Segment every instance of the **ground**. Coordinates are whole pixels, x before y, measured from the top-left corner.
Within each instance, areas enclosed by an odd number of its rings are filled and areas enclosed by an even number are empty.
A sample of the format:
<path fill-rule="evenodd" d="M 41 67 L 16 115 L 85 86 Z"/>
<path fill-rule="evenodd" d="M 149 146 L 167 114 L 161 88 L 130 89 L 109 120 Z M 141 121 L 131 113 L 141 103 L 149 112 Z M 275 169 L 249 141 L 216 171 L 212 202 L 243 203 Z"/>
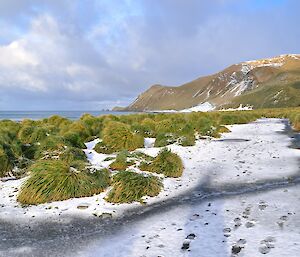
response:
<path fill-rule="evenodd" d="M 185 169 L 182 178 L 176 179 L 167 178 L 164 182 L 164 189 L 158 197 L 146 199 L 147 205 L 143 207 L 139 204 L 115 205 L 104 203 L 103 197 L 105 193 L 92 197 L 81 199 L 75 199 L 22 209 L 15 201 L 16 189 L 20 185 L 19 181 L 0 182 L 0 191 L 4 206 L 0 208 L 0 227 L 2 232 L 0 236 L 0 256 L 155 256 L 223 256 L 240 256 L 249 257 L 265 255 L 274 256 L 298 256 L 300 237 L 300 201 L 299 150 L 291 147 L 294 143 L 286 120 L 272 119 L 262 119 L 250 124 L 230 126 L 231 132 L 216 140 L 200 140 L 192 147 L 169 146 L 172 150 L 180 155 L 184 161 Z M 112 214 L 112 218 L 102 219 L 93 216 L 95 212 Z M 104 165 L 91 150 L 88 151 L 95 165 Z M 142 150 L 149 154 L 154 155 L 160 150 L 152 147 Z M 82 203 L 87 203 L 88 207 L 84 210 L 76 208 Z"/>

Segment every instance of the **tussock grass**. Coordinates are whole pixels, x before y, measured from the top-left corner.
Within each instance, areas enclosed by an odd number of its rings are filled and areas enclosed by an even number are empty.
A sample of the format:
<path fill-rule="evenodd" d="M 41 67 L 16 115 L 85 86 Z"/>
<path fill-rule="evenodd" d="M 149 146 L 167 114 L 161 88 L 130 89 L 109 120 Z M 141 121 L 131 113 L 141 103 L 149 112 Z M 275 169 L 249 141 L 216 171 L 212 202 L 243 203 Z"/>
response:
<path fill-rule="evenodd" d="M 195 145 L 195 141 L 196 139 L 194 134 L 188 134 L 181 136 L 178 140 L 179 145 L 184 146 L 193 146 Z"/>
<path fill-rule="evenodd" d="M 59 159 L 67 162 L 70 163 L 77 160 L 87 162 L 87 158 L 85 154 L 81 149 L 74 147 L 67 147 L 61 154 L 60 152 Z"/>
<path fill-rule="evenodd" d="M 122 171 L 117 174 L 113 176 L 113 180 L 112 185 L 113 187 L 109 193 L 106 199 L 108 202 L 119 203 L 129 203 L 137 201 L 142 202 L 142 197 L 147 196 L 153 197 L 158 195 L 162 188 L 162 184 L 161 180 L 157 177 L 150 175 L 148 176 L 129 171 Z"/>
<path fill-rule="evenodd" d="M 86 165 L 86 160 L 81 149 L 85 148 L 84 142 L 94 138 L 102 138 L 103 142 L 97 144 L 95 150 L 102 153 L 115 153 L 125 150 L 132 151 L 144 145 L 143 137 L 156 137 L 155 147 L 163 147 L 176 142 L 183 146 L 191 146 L 195 144 L 195 133 L 201 136 L 219 137 L 221 133 L 230 132 L 225 129 L 224 125 L 248 123 L 262 117 L 271 118 L 286 118 L 290 120 L 291 124 L 295 130 L 300 131 L 300 108 L 263 109 L 248 111 L 196 113 L 156 114 L 135 114 L 118 116 L 110 115 L 97 117 L 87 114 L 83 115 L 79 120 L 73 121 L 67 119 L 56 115 L 42 120 L 35 121 L 26 119 L 21 122 L 17 122 L 6 120 L 0 121 L 0 176 L 11 174 L 15 167 L 25 171 L 34 162 L 51 155 L 63 160 L 70 165 L 80 167 Z M 139 161 L 144 160 L 146 164 L 154 162 L 151 158 L 135 158 Z M 121 167 L 119 162 L 117 167 L 112 167 L 121 170 L 125 169 L 127 164 L 124 161 Z M 135 160 L 131 152 L 128 156 L 129 160 Z"/>
<path fill-rule="evenodd" d="M 2 148 L 1 150 L 0 148 L 0 177 L 6 176 L 7 172 L 11 170 L 11 164 L 8 157 Z"/>
<path fill-rule="evenodd" d="M 21 190 L 18 196 L 18 201 L 23 204 L 38 204 L 55 201 L 65 200 L 71 198 L 90 196 L 102 192 L 109 184 L 109 173 L 107 170 L 97 171 L 93 174 L 83 171 L 79 171 L 71 168 L 66 162 L 52 160 L 50 161 L 39 161 L 30 167 L 31 174 L 28 180 L 22 185 Z"/>
<path fill-rule="evenodd" d="M 119 122 L 111 121 L 106 124 L 105 125 L 102 133 L 102 137 L 103 141 L 101 145 L 105 146 L 107 149 L 113 152 L 116 152 L 124 150 L 132 151 L 138 148 L 143 147 L 144 143 L 144 138 L 141 136 L 132 132 L 130 126 L 126 124 Z M 99 150 L 98 146 L 97 148 L 96 146 L 95 151 Z"/>
<path fill-rule="evenodd" d="M 158 133 L 154 144 L 155 147 L 162 147 L 175 143 L 177 140 L 176 136 L 174 134 L 170 133 Z"/>
<path fill-rule="evenodd" d="M 167 177 L 179 177 L 182 175 L 183 171 L 183 164 L 181 159 L 177 154 L 173 153 L 169 150 L 167 148 L 163 148 L 153 160 L 152 162 L 146 163 L 145 162 L 140 165 L 140 170 L 145 170 L 156 173 L 163 174 Z"/>
<path fill-rule="evenodd" d="M 129 157 L 129 152 L 125 150 L 124 150 L 120 152 L 119 152 L 116 157 L 115 161 L 111 163 L 110 168 L 113 170 L 127 170 L 125 169 L 133 163 L 128 161 L 127 160 L 128 155 Z"/>

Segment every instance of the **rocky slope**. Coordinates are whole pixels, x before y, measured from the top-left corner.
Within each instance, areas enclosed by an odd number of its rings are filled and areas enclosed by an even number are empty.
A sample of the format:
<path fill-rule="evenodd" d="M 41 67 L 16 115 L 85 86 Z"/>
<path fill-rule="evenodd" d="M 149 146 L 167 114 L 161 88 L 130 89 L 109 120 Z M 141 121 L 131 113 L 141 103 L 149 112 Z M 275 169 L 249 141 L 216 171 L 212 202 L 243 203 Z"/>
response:
<path fill-rule="evenodd" d="M 219 109 L 221 108 L 236 107 L 241 104 L 246 105 L 250 105 L 255 108 L 300 106 L 300 55 L 295 55 L 289 54 L 272 58 L 245 62 L 233 65 L 218 73 L 208 76 L 199 78 L 190 82 L 177 87 L 171 87 L 159 85 L 154 85 L 146 91 L 138 96 L 134 102 L 124 109 L 128 111 L 169 110 L 180 110 L 189 108 L 200 105 L 207 102 Z"/>

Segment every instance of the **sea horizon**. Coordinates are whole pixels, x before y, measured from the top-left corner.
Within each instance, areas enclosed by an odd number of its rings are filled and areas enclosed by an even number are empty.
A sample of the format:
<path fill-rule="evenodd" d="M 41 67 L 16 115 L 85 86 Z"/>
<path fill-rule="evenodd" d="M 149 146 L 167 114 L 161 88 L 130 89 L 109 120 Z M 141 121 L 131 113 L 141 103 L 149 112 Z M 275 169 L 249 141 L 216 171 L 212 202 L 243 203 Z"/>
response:
<path fill-rule="evenodd" d="M 102 110 L 98 111 L 90 110 L 46 110 L 48 111 L 42 110 L 28 110 L 24 111 L 12 110 L 10 111 L 0 111 L 0 120 L 4 120 L 7 119 L 15 121 L 21 121 L 25 119 L 30 119 L 35 120 L 42 119 L 50 117 L 54 115 L 57 115 L 73 120 L 79 119 L 83 114 L 90 114 L 94 116 L 99 116 L 108 114 L 121 115 L 128 114 L 132 112 L 122 112 L 118 111 Z"/>

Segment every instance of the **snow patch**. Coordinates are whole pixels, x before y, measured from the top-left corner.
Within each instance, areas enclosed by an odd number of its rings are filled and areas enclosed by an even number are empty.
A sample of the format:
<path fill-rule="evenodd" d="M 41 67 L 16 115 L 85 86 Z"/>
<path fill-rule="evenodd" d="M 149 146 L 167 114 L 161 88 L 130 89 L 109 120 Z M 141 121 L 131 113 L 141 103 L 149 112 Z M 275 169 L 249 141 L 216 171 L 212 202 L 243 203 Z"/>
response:
<path fill-rule="evenodd" d="M 154 145 L 156 138 L 144 138 L 144 146 L 145 148 L 149 148 L 154 147 Z"/>
<path fill-rule="evenodd" d="M 208 102 L 203 102 L 205 103 L 202 103 L 196 106 L 186 109 L 179 111 L 182 112 L 206 112 L 211 111 L 215 109 L 215 106 Z"/>

